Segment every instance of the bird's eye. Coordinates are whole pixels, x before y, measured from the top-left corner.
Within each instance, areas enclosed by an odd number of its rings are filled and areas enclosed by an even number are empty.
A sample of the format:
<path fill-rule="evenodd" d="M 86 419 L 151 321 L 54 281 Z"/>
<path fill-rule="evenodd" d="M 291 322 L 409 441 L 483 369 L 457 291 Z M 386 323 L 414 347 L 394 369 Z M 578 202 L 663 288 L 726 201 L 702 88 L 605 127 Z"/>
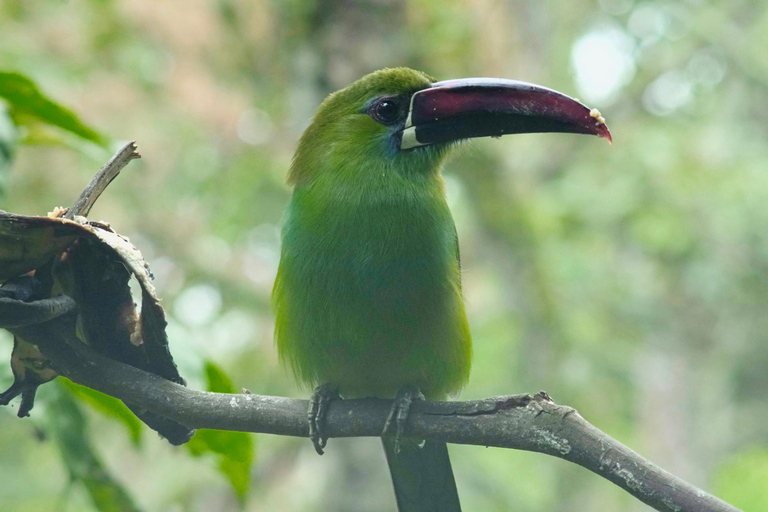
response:
<path fill-rule="evenodd" d="M 386 125 L 396 122 L 399 118 L 401 113 L 400 102 L 395 98 L 383 98 L 375 103 L 371 111 L 372 117 L 379 122 Z"/>

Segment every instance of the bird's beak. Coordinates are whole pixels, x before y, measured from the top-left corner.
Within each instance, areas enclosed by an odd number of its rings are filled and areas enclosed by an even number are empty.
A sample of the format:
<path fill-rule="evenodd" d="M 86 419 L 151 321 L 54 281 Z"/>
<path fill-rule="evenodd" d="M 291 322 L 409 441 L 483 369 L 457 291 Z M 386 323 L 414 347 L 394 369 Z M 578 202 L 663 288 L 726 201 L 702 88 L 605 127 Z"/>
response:
<path fill-rule="evenodd" d="M 562 93 L 537 85 L 513 80 L 478 78 L 438 81 L 430 87 L 414 93 L 411 100 L 409 113 L 402 134 L 401 149 L 405 150 L 425 145 L 478 137 L 497 137 L 508 134 L 543 132 L 564 132 L 596 135 L 611 141 L 611 134 L 599 112 Z"/>

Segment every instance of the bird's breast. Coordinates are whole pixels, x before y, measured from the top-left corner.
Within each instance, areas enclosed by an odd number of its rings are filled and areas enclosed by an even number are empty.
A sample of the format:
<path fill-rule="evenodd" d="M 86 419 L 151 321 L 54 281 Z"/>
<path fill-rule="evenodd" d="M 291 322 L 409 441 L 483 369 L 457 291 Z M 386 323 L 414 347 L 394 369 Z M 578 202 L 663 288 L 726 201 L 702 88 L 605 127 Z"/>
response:
<path fill-rule="evenodd" d="M 447 205 L 423 202 L 392 201 L 378 204 L 345 205 L 335 208 L 318 208 L 316 202 L 293 204 L 284 226 L 281 263 L 273 297 L 276 307 L 278 348 L 283 358 L 290 361 L 300 379 L 313 383 L 340 381 L 356 394 L 369 392 L 385 396 L 400 386 L 411 383 L 444 391 L 461 382 L 468 364 L 469 337 L 460 292 L 460 277 L 454 226 Z"/>
<path fill-rule="evenodd" d="M 447 207 L 401 202 L 370 204 L 325 209 L 321 212 L 297 212 L 284 238 L 286 249 L 303 261 L 302 273 L 316 273 L 316 281 L 325 282 L 326 292 L 346 296 L 351 290 L 368 297 L 372 306 L 391 307 L 406 307 L 410 302 L 423 300 L 440 288 L 448 286 L 456 279 L 456 249 L 455 230 Z"/>

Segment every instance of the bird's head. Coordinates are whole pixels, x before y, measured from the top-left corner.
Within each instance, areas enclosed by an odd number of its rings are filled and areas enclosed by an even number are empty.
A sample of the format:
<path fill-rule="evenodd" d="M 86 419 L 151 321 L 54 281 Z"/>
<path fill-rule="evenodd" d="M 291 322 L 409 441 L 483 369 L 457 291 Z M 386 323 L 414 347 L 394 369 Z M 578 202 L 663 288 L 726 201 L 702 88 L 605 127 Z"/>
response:
<path fill-rule="evenodd" d="M 450 148 L 460 141 L 478 137 L 497 137 L 508 134 L 542 132 L 566 132 L 597 135 L 611 141 L 611 135 L 600 114 L 574 99 L 553 90 L 529 83 L 502 79 L 478 78 L 438 81 L 423 73 L 407 68 L 387 68 L 365 76 L 345 88 L 330 95 L 317 110 L 310 125 L 303 134 L 291 168 L 289 182 L 296 184 L 306 183 L 320 177 L 348 179 L 374 172 L 378 174 L 394 172 L 419 175 L 437 169 Z"/>

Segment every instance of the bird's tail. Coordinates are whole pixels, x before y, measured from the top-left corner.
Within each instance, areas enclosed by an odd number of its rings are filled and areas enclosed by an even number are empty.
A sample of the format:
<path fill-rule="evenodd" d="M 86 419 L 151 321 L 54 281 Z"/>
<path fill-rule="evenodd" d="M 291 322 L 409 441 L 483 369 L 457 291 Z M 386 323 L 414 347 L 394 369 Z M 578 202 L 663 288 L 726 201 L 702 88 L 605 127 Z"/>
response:
<path fill-rule="evenodd" d="M 396 453 L 394 439 L 386 437 L 382 439 L 393 482 L 399 512 L 462 512 L 446 444 L 441 442 L 427 440 L 423 447 L 409 446 L 402 439 L 400 452 Z"/>

